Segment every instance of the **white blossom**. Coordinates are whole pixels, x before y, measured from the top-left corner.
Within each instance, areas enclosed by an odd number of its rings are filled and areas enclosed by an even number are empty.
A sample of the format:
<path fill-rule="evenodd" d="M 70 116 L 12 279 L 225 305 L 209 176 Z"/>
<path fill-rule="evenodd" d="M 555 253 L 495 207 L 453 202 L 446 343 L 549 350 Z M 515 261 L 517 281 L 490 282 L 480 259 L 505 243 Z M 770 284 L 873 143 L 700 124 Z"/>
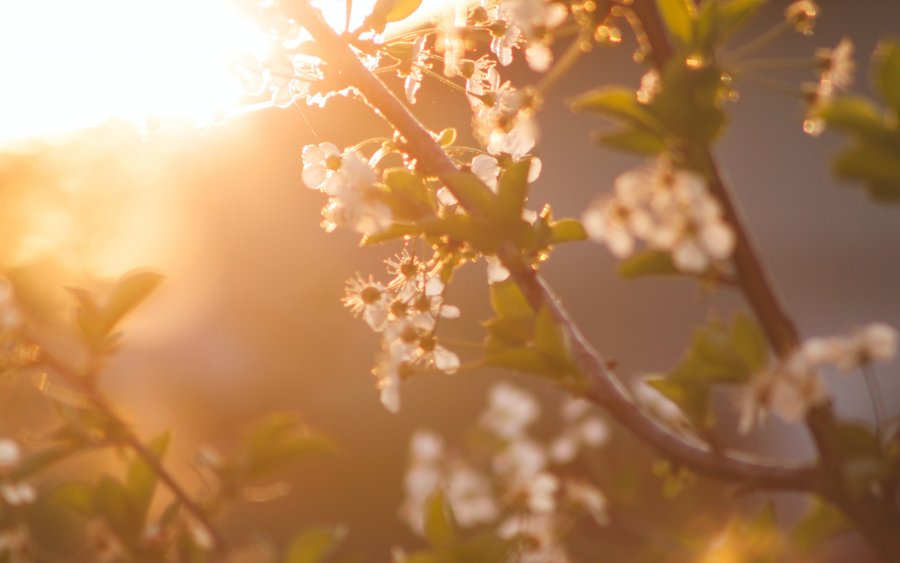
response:
<path fill-rule="evenodd" d="M 384 329 L 388 314 L 387 312 L 388 298 L 384 285 L 376 281 L 370 276 L 366 280 L 358 273 L 355 278 L 351 278 L 347 283 L 345 295 L 341 302 L 348 308 L 354 316 L 362 316 L 363 320 L 375 331 L 380 331 Z"/>
<path fill-rule="evenodd" d="M 802 351 L 794 353 L 789 359 L 777 363 L 773 368 L 757 374 L 744 390 L 740 405 L 741 416 L 739 426 L 741 432 L 746 433 L 763 420 L 768 413 L 774 413 L 786 422 L 800 422 L 809 410 L 827 400 L 827 395 L 819 377 Z"/>
<path fill-rule="evenodd" d="M 811 35 L 813 32 L 819 8 L 813 0 L 795 0 L 785 8 L 785 18 L 795 30 L 805 35 Z"/>
<path fill-rule="evenodd" d="M 494 521 L 499 516 L 499 509 L 491 488 L 491 483 L 487 477 L 471 468 L 463 465 L 451 469 L 446 481 L 447 500 L 458 523 L 465 528 Z"/>
<path fill-rule="evenodd" d="M 5 438 L 0 440 L 0 473 L 4 473 L 15 469 L 21 462 L 22 456 L 20 446 L 15 440 Z"/>
<path fill-rule="evenodd" d="M 481 416 L 479 423 L 482 427 L 504 439 L 511 440 L 521 437 L 527 427 L 537 420 L 540 414 L 540 408 L 537 402 L 531 394 L 508 383 L 502 382 L 493 386 L 489 392 L 489 403 L 488 408 Z"/>
<path fill-rule="evenodd" d="M 816 57 L 819 63 L 820 77 L 817 89 L 817 95 L 821 98 L 827 98 L 836 90 L 844 90 L 852 84 L 855 68 L 855 64 L 852 57 L 854 48 L 852 41 L 845 37 L 832 49 L 823 48 L 816 51 Z"/>
<path fill-rule="evenodd" d="M 896 356 L 898 344 L 898 334 L 895 329 L 883 323 L 873 323 L 855 331 L 850 335 L 846 337 L 813 338 L 806 341 L 803 346 L 803 352 L 807 360 L 814 365 L 834 364 L 845 374 L 850 373 L 875 361 L 889 361 Z"/>

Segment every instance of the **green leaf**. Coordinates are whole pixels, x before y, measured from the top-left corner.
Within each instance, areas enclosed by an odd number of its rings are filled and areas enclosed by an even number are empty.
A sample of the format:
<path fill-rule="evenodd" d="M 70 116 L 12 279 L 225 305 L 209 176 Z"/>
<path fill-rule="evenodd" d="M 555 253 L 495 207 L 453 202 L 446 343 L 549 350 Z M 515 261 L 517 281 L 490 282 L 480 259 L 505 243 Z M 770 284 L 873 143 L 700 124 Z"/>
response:
<path fill-rule="evenodd" d="M 630 279 L 652 276 L 669 275 L 680 275 L 681 273 L 675 266 L 669 253 L 665 252 L 650 250 L 645 250 L 621 262 L 617 267 L 617 272 L 622 278 Z"/>
<path fill-rule="evenodd" d="M 808 552 L 817 547 L 827 540 L 841 532 L 851 529 L 852 525 L 840 510 L 814 496 L 811 499 L 811 506 L 803 517 L 795 526 L 791 535 L 793 545 L 802 552 Z"/>
<path fill-rule="evenodd" d="M 413 221 L 432 214 L 435 208 L 435 204 L 431 196 L 431 192 L 420 177 L 402 168 L 392 168 L 385 171 L 383 175 L 383 181 L 387 188 L 386 192 L 387 202 L 390 206 L 395 217 L 408 221 Z"/>
<path fill-rule="evenodd" d="M 324 526 L 306 529 L 295 537 L 289 545 L 284 563 L 322 563 L 336 547 L 346 536 L 346 530 L 343 526 L 333 527 Z"/>
<path fill-rule="evenodd" d="M 497 200 L 499 216 L 507 221 L 516 222 L 521 221 L 522 211 L 525 205 L 528 191 L 528 174 L 531 164 L 531 158 L 525 158 L 510 165 L 502 174 L 499 180 Z"/>
<path fill-rule="evenodd" d="M 457 527 L 451 510 L 446 501 L 445 496 L 442 490 L 436 489 L 428 501 L 425 514 L 424 531 L 426 540 L 434 547 L 447 549 L 457 543 Z"/>
<path fill-rule="evenodd" d="M 250 430 L 243 440 L 243 446 L 238 457 L 238 468 L 242 477 L 253 480 L 269 476 L 273 473 L 281 470 L 287 465 L 307 458 L 313 455 L 319 455 L 333 452 L 335 448 L 333 442 L 320 435 L 312 433 L 301 423 L 295 413 L 279 412 L 272 413 Z"/>
<path fill-rule="evenodd" d="M 874 56 L 877 74 L 876 82 L 881 94 L 887 102 L 896 112 L 900 114 L 900 41 L 894 40 L 883 40 L 877 47 Z"/>
<path fill-rule="evenodd" d="M 729 338 L 729 344 L 742 358 L 750 373 L 760 372 L 768 364 L 769 354 L 768 342 L 761 328 L 754 318 L 744 313 L 738 312 L 733 318 Z"/>
<path fill-rule="evenodd" d="M 656 131 L 662 130 L 660 123 L 646 107 L 637 101 L 634 90 L 623 87 L 603 87 L 583 94 L 571 102 L 570 106 L 573 111 L 587 111 L 599 114 L 617 121 L 629 123 L 640 128 Z"/>
<path fill-rule="evenodd" d="M 158 480 L 158 475 L 143 458 L 137 456 L 129 467 L 126 479 L 126 486 L 133 505 L 140 520 L 141 529 L 145 526 L 150 507 Z M 146 447 L 160 462 L 167 449 L 171 435 L 167 432 L 152 440 Z"/>
<path fill-rule="evenodd" d="M 570 242 L 586 240 L 587 236 L 586 232 L 582 224 L 577 220 L 569 218 L 553 222 L 550 226 L 551 233 L 550 240 L 550 244 L 552 245 Z"/>
<path fill-rule="evenodd" d="M 502 319 L 519 319 L 530 318 L 534 316 L 534 312 L 524 295 L 519 288 L 516 283 L 511 280 L 506 280 L 498 283 L 491 284 L 489 289 L 490 293 L 490 302 L 495 313 Z"/>
<path fill-rule="evenodd" d="M 551 359 L 563 363 L 569 363 L 570 359 L 569 346 L 567 340 L 566 335 L 556 322 L 548 306 L 544 305 L 541 308 L 535 320 L 534 333 L 534 343 L 536 350 Z"/>
<path fill-rule="evenodd" d="M 111 331 L 124 317 L 144 301 L 159 285 L 163 279 L 161 275 L 153 272 L 145 271 L 138 271 L 124 275 L 115 285 L 105 308 L 104 316 L 107 332 Z"/>
<path fill-rule="evenodd" d="M 122 483 L 108 476 L 104 476 L 100 481 L 94 491 L 94 508 L 105 520 L 110 529 L 127 544 L 134 544 L 142 531 L 141 519 L 131 500 L 130 495 Z"/>
<path fill-rule="evenodd" d="M 881 142 L 898 142 L 884 126 L 880 112 L 877 107 L 868 100 L 864 98 L 853 96 L 845 96 L 835 99 L 823 105 L 815 112 L 816 116 L 822 119 L 829 128 L 836 129 L 850 134 L 862 139 L 870 139 Z"/>
<path fill-rule="evenodd" d="M 726 117 L 721 107 L 724 90 L 721 71 L 711 60 L 697 67 L 687 66 L 685 57 L 675 56 L 667 62 L 661 74 L 661 89 L 648 106 L 648 110 L 664 125 L 667 132 L 699 146 L 706 146 L 718 137 L 722 131 L 726 122 Z"/>
<path fill-rule="evenodd" d="M 665 377 L 644 379 L 646 383 L 654 388 L 677 405 L 692 423 L 698 427 L 705 427 L 709 425 L 710 419 L 709 404 L 710 392 L 708 384 Z"/>
<path fill-rule="evenodd" d="M 838 177 L 849 180 L 858 180 L 863 182 L 871 195 L 876 199 L 887 202 L 900 202 L 900 151 L 891 151 L 879 145 L 868 144 L 849 148 L 838 154 L 832 162 L 833 170 Z"/>
<path fill-rule="evenodd" d="M 715 27 L 715 34 L 716 40 L 721 42 L 727 40 L 748 23 L 761 7 L 765 4 L 765 0 L 725 0 L 713 2 L 716 6 Z"/>
<path fill-rule="evenodd" d="M 488 187 L 476 176 L 470 172 L 458 172 L 454 173 L 441 175 L 441 179 L 451 190 L 456 197 L 467 205 L 475 206 L 477 211 L 486 212 L 493 209 L 494 195 Z"/>
<path fill-rule="evenodd" d="M 667 147 L 664 138 L 655 131 L 643 128 L 632 127 L 612 132 L 595 132 L 592 136 L 592 140 L 596 143 L 617 150 L 644 155 L 657 155 L 665 151 Z"/>
<path fill-rule="evenodd" d="M 94 514 L 94 489 L 93 485 L 83 482 L 68 482 L 62 484 L 55 489 L 52 494 L 52 499 L 59 504 L 74 511 L 82 516 L 89 517 Z"/>
<path fill-rule="evenodd" d="M 692 0 L 657 0 L 657 5 L 661 16 L 670 32 L 684 43 L 688 43 L 692 38 L 693 21 L 696 16 L 696 9 Z"/>

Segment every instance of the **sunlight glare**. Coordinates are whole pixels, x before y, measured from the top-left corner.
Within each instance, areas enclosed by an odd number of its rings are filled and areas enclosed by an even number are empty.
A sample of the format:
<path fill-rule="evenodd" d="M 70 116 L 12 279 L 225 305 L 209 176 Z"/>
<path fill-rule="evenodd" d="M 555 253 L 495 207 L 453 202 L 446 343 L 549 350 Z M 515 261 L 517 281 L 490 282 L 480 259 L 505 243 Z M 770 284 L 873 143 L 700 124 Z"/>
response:
<path fill-rule="evenodd" d="M 220 0 L 31 0 L 0 4 L 0 70 L 5 78 L 0 97 L 0 141 L 42 138 L 97 125 L 111 119 L 121 119 L 140 125 L 159 118 L 181 118 L 193 125 L 205 125 L 237 108 L 244 90 L 231 62 L 241 55 L 263 56 L 270 47 L 270 38 L 231 2 Z M 340 30 L 344 28 L 345 4 L 341 0 L 322 0 L 317 3 L 330 23 Z M 354 0 L 353 23 L 360 22 L 375 0 Z M 424 5 L 439 5 L 442 0 L 429 0 Z"/>

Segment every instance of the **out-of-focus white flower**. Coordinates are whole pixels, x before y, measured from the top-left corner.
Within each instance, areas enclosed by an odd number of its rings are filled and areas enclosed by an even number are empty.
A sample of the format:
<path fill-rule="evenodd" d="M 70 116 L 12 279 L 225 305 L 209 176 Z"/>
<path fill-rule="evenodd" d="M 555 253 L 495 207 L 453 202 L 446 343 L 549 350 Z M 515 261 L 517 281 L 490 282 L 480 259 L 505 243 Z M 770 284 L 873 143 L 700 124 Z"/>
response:
<path fill-rule="evenodd" d="M 568 10 L 563 3 L 540 0 L 501 0 L 500 9 L 509 25 L 520 30 L 527 43 L 526 52 L 526 59 L 531 69 L 537 72 L 542 72 L 548 69 L 552 60 L 552 53 L 549 48 L 548 43 L 552 40 L 551 31 L 562 23 L 568 14 Z"/>
<path fill-rule="evenodd" d="M 446 481 L 447 500 L 458 523 L 465 528 L 494 521 L 499 516 L 499 509 L 491 488 L 491 484 L 488 478 L 482 474 L 466 466 L 458 466 L 451 469 Z"/>
<path fill-rule="evenodd" d="M 600 447 L 609 440 L 609 428 L 600 416 L 590 414 L 591 407 L 589 402 L 583 399 L 575 398 L 568 398 L 561 407 L 561 414 L 565 425 L 562 431 L 550 444 L 548 451 L 551 459 L 556 463 L 567 463 L 575 459 L 582 447 Z"/>
<path fill-rule="evenodd" d="M 502 438 L 508 440 L 513 440 L 522 436 L 526 428 L 538 419 L 540 412 L 540 408 L 537 402 L 531 394 L 506 382 L 502 382 L 493 386 L 490 391 L 488 408 L 481 416 L 479 423 L 482 427 Z"/>
<path fill-rule="evenodd" d="M 541 472 L 527 483 L 527 503 L 530 510 L 535 513 L 551 513 L 555 511 L 556 507 L 556 494 L 560 487 L 558 478 L 553 474 L 546 472 Z"/>
<path fill-rule="evenodd" d="M 744 390 L 740 405 L 741 416 L 738 429 L 745 434 L 762 421 L 770 411 L 786 422 L 800 422 L 810 409 L 825 402 L 827 395 L 819 377 L 806 357 L 802 352 L 796 352 L 788 359 L 777 364 L 774 368 L 756 375 Z"/>
<path fill-rule="evenodd" d="M 673 170 L 668 163 L 658 162 L 651 166 L 621 174 L 614 183 L 615 196 L 593 203 L 584 214 L 583 222 L 589 237 L 593 240 L 606 244 L 617 257 L 623 258 L 633 254 L 637 240 L 644 240 L 650 248 L 669 252 L 676 267 L 683 272 L 703 273 L 713 261 L 728 259 L 733 250 L 736 239 L 733 231 L 723 218 L 720 206 L 711 195 L 702 176 L 689 170 Z"/>
<path fill-rule="evenodd" d="M 607 512 L 607 501 L 605 495 L 595 486 L 585 481 L 570 479 L 565 481 L 565 490 L 566 498 L 574 504 L 583 508 L 588 512 L 598 525 L 604 526 L 609 523 L 609 516 Z"/>
<path fill-rule="evenodd" d="M 889 361 L 896 356 L 898 344 L 898 334 L 895 329 L 883 323 L 873 323 L 862 328 L 845 337 L 812 338 L 803 343 L 803 353 L 808 361 L 813 365 L 835 364 L 844 374 L 850 373 L 875 361 Z"/>
<path fill-rule="evenodd" d="M 528 513 L 513 516 L 505 520 L 498 529 L 498 534 L 505 539 L 519 538 L 523 540 L 520 544 L 514 560 L 518 563 L 568 563 L 570 559 L 561 541 L 561 534 L 559 518 L 553 513 L 535 514 Z"/>
<path fill-rule="evenodd" d="M 643 104 L 650 104 L 659 92 L 661 88 L 661 82 L 659 73 L 656 69 L 651 69 L 642 76 L 640 87 L 636 94 L 636 99 Z"/>
<path fill-rule="evenodd" d="M 16 468 L 21 462 L 22 456 L 20 446 L 15 440 L 5 438 L 0 440 L 0 473 L 7 472 Z"/>
<path fill-rule="evenodd" d="M 545 468 L 547 463 L 547 458 L 544 448 L 534 440 L 524 438 L 514 441 L 493 457 L 492 463 L 493 470 L 499 475 L 518 483 L 524 483 L 533 478 Z"/>
<path fill-rule="evenodd" d="M 36 491 L 30 484 L 23 482 L 5 482 L 0 482 L 0 496 L 9 506 L 19 506 L 33 503 L 36 499 Z"/>

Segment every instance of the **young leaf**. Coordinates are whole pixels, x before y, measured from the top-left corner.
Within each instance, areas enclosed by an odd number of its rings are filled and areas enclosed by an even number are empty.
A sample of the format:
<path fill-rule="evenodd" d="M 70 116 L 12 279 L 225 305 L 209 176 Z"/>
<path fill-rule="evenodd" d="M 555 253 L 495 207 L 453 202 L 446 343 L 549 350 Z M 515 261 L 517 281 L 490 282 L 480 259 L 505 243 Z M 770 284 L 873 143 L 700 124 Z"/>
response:
<path fill-rule="evenodd" d="M 650 250 L 645 250 L 621 262 L 617 267 L 617 272 L 622 278 L 631 279 L 651 276 L 670 275 L 679 275 L 680 271 L 675 266 L 669 253 L 665 252 Z"/>
<path fill-rule="evenodd" d="M 891 134 L 884 126 L 881 115 L 877 107 L 865 98 L 853 96 L 843 96 L 826 103 L 815 112 L 816 116 L 822 119 L 829 128 L 843 131 L 861 139 L 882 140 L 886 142 L 895 142 Z"/>
<path fill-rule="evenodd" d="M 437 489 L 428 501 L 426 509 L 424 528 L 425 537 L 432 546 L 438 548 L 448 548 L 457 543 L 457 527 L 451 510 L 446 501 L 443 490 Z"/>
<path fill-rule="evenodd" d="M 807 552 L 839 533 L 853 527 L 841 511 L 832 505 L 814 496 L 811 499 L 811 506 L 803 517 L 795 526 L 791 534 L 792 544 L 802 552 Z"/>
<path fill-rule="evenodd" d="M 540 310 L 535 320 L 534 335 L 534 343 L 536 350 L 543 354 L 552 360 L 562 363 L 569 363 L 570 357 L 569 349 L 565 334 L 557 324 L 549 308 L 545 305 Z"/>
<path fill-rule="evenodd" d="M 85 517 L 91 517 L 94 513 L 94 489 L 93 485 L 83 482 L 68 482 L 62 484 L 53 491 L 52 496 L 53 500 L 63 506 L 72 510 Z"/>
<path fill-rule="evenodd" d="M 497 201 L 499 206 L 498 213 L 505 221 L 520 222 L 528 191 L 528 174 L 531 164 L 531 158 L 526 158 L 512 164 L 504 171 L 499 180 Z"/>
<path fill-rule="evenodd" d="M 343 526 L 333 527 L 322 526 L 306 529 L 293 538 L 288 548 L 284 563 L 322 563 L 337 546 L 346 536 L 346 530 Z"/>
<path fill-rule="evenodd" d="M 552 245 L 570 242 L 586 240 L 587 236 L 586 232 L 582 224 L 577 220 L 569 218 L 553 222 L 550 226 L 550 244 Z"/>
<path fill-rule="evenodd" d="M 755 319 L 744 313 L 737 313 L 733 318 L 729 338 L 729 344 L 742 358 L 750 373 L 760 372 L 768 363 L 769 353 L 768 343 L 763 332 Z"/>
<path fill-rule="evenodd" d="M 105 520 L 110 529 L 126 544 L 132 544 L 136 542 L 142 530 L 140 517 L 132 501 L 128 492 L 121 482 L 108 476 L 104 476 L 99 483 L 94 491 L 94 508 Z"/>
<path fill-rule="evenodd" d="M 883 40 L 876 49 L 875 57 L 877 77 L 876 81 L 881 94 L 887 102 L 896 112 L 900 114 L 900 40 Z"/>
<path fill-rule="evenodd" d="M 533 317 L 534 313 L 531 307 L 519 288 L 511 279 L 497 283 L 491 284 L 489 289 L 490 293 L 490 302 L 495 313 L 502 319 L 520 319 Z"/>
<path fill-rule="evenodd" d="M 124 317 L 140 304 L 159 286 L 163 277 L 157 273 L 146 271 L 137 271 L 125 275 L 117 282 L 105 308 L 104 318 L 107 328 L 107 332 L 111 331 Z"/>
<path fill-rule="evenodd" d="M 143 458 L 137 456 L 129 467 L 126 479 L 126 486 L 133 505 L 140 520 L 141 528 L 145 526 L 148 514 L 158 479 L 158 475 L 147 463 Z M 170 434 L 166 432 L 153 440 L 147 445 L 147 449 L 160 461 L 167 450 L 170 438 Z"/>
<path fill-rule="evenodd" d="M 693 21 L 696 16 L 696 8 L 692 0 L 657 0 L 657 4 L 661 16 L 670 32 L 684 43 L 690 42 L 692 35 L 693 25 Z"/>
<path fill-rule="evenodd" d="M 603 87 L 588 92 L 575 99 L 570 105 L 572 111 L 587 111 L 599 114 L 605 117 L 631 124 L 639 128 L 655 131 L 662 131 L 660 123 L 646 107 L 637 101 L 635 92 L 629 88 L 621 87 Z"/>
<path fill-rule="evenodd" d="M 658 155 L 667 149 L 664 138 L 656 132 L 645 128 L 631 127 L 612 132 L 596 132 L 592 134 L 592 140 L 596 143 L 617 150 L 644 155 Z"/>

